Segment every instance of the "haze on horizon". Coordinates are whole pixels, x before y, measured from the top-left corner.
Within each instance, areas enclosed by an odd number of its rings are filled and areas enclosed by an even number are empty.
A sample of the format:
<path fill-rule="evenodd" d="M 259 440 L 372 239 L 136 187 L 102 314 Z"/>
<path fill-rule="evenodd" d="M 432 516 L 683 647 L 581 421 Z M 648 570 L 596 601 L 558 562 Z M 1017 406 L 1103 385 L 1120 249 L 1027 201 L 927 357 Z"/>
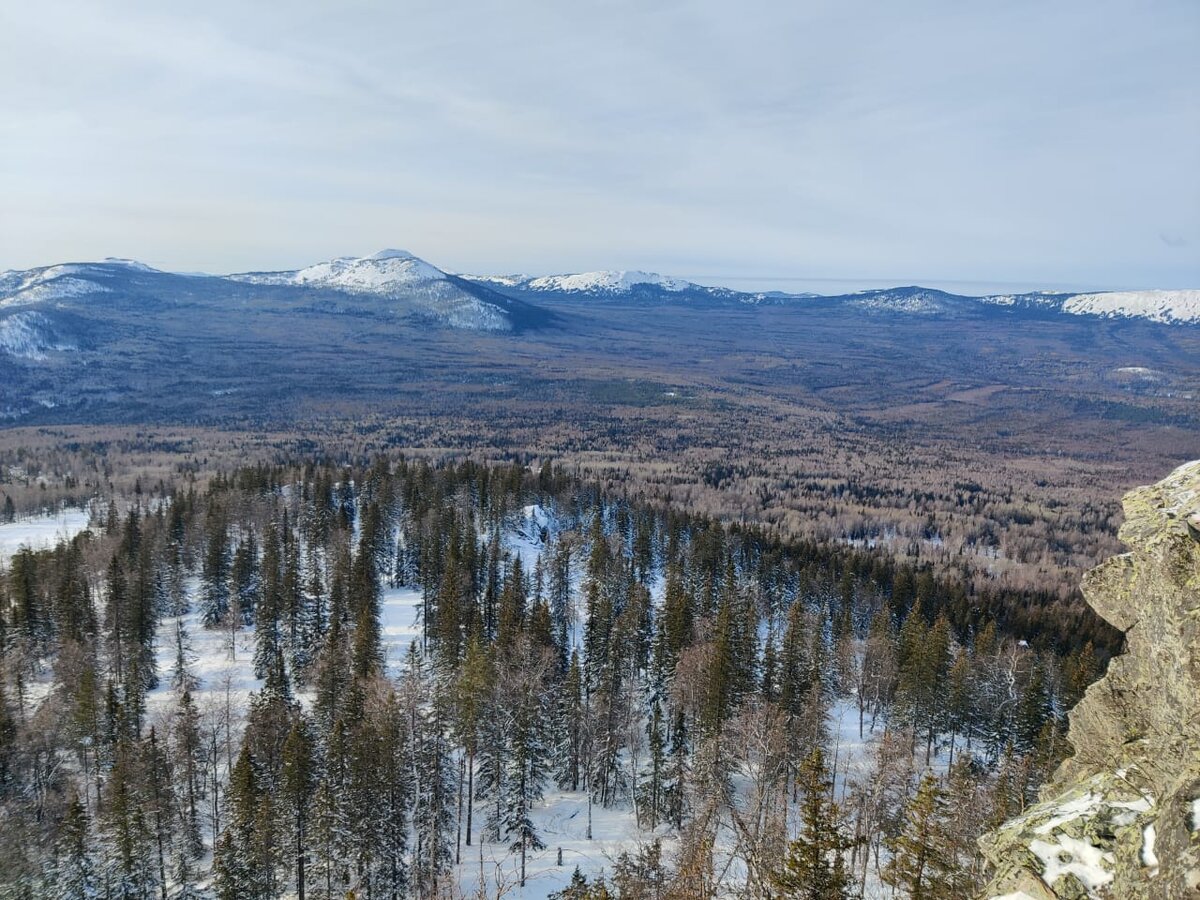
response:
<path fill-rule="evenodd" d="M 732 286 L 801 290 L 832 282 L 1072 288 L 1197 287 L 1200 277 L 1200 8 L 1190 0 L 1042 4 L 703 2 L 320 3 L 268 4 L 216 0 L 191 9 L 55 1 L 5 5 L 0 20 L 0 270 L 114 255 L 135 257 L 164 269 L 221 272 L 297 267 L 332 256 L 403 245 L 443 268 L 466 272 L 563 272 L 602 268 L 642 268 Z"/>

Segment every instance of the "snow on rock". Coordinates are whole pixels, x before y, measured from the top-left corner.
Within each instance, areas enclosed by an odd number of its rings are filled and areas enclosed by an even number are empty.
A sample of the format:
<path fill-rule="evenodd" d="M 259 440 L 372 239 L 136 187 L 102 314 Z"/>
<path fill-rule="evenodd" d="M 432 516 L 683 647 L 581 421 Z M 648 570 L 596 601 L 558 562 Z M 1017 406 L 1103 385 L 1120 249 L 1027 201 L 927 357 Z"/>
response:
<path fill-rule="evenodd" d="M 602 271 L 565 275 L 546 276 L 533 279 L 526 284 L 527 289 L 542 291 L 557 291 L 571 293 L 595 292 L 604 293 L 628 293 L 637 286 L 648 285 L 675 292 L 688 290 L 693 284 L 685 280 L 672 278 L 649 272 L 620 270 L 616 271 Z"/>
<path fill-rule="evenodd" d="M 89 526 L 90 514 L 86 509 L 73 508 L 50 514 L 24 519 L 0 525 L 0 565 L 6 565 L 13 555 L 22 547 L 38 550 L 54 548 L 60 541 L 69 540 Z"/>
<path fill-rule="evenodd" d="M 1030 842 L 1030 849 L 1043 865 L 1042 879 L 1051 887 L 1062 878 L 1073 875 L 1087 891 L 1093 892 L 1114 880 L 1111 870 L 1114 859 L 1112 853 L 1101 849 L 1088 842 L 1059 833 L 1054 843 L 1037 839 Z"/>
<path fill-rule="evenodd" d="M 1200 879 L 1200 849 L 1183 821 L 1183 807 L 1195 799 L 1200 740 L 1200 697 L 1194 676 L 1200 656 L 1195 614 L 1196 598 L 1189 576 L 1200 564 L 1200 540 L 1188 517 L 1200 515 L 1200 462 L 1182 465 L 1158 484 L 1133 490 L 1124 499 L 1125 519 L 1118 536 L 1130 551 L 1105 561 L 1083 577 L 1083 595 L 1096 612 L 1126 634 L 1125 648 L 1071 713 L 1069 739 L 1074 749 L 1042 791 L 1042 800 L 980 839 L 980 848 L 994 870 L 991 893 L 1030 889 L 1031 879 L 1038 878 L 1050 896 L 1079 900 L 1086 895 L 1140 899 L 1192 896 Z"/>
<path fill-rule="evenodd" d="M 1141 860 L 1144 865 L 1152 870 L 1151 874 L 1155 874 L 1159 864 L 1157 856 L 1155 852 L 1156 830 L 1154 824 L 1148 824 L 1143 829 L 1143 843 L 1141 853 Z"/>

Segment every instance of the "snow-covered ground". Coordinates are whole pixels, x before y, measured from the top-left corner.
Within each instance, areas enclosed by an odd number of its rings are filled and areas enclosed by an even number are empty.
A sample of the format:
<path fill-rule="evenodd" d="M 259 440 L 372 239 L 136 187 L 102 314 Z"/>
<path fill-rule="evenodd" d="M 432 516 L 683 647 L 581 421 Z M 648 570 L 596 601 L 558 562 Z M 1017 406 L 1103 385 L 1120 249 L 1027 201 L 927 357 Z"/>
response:
<path fill-rule="evenodd" d="M 53 548 L 60 540 L 68 540 L 89 526 L 90 513 L 85 509 L 73 508 L 51 514 L 21 519 L 11 523 L 0 524 L 0 565 L 5 565 L 20 548 L 27 547 L 37 550 Z"/>
<path fill-rule="evenodd" d="M 648 843 L 655 834 L 639 830 L 630 809 L 592 806 L 592 840 L 587 839 L 588 804 L 585 793 L 549 791 L 530 816 L 547 848 L 526 854 L 526 887 L 519 887 L 520 854 L 510 852 L 506 844 L 484 843 L 462 848 L 462 860 L 455 868 L 457 882 L 464 894 L 470 896 L 478 893 L 482 880 L 485 896 L 494 897 L 507 890 L 503 896 L 531 900 L 541 900 L 567 886 L 576 867 L 589 877 L 612 869 L 612 863 L 622 851 L 635 851 L 640 843 Z M 562 864 L 558 865 L 560 848 Z"/>
<path fill-rule="evenodd" d="M 199 578 L 187 578 L 185 586 L 191 611 L 182 617 L 189 672 L 196 680 L 191 694 L 201 717 L 230 717 L 232 735 L 239 735 L 251 693 L 261 688 L 262 682 L 253 674 L 254 637 L 253 628 L 241 628 L 232 633 L 227 628 L 205 629 L 198 613 L 200 590 Z M 154 725 L 158 718 L 172 716 L 177 706 L 177 695 L 171 682 L 177 654 L 177 630 L 180 619 L 168 615 L 160 623 L 156 638 L 156 660 L 159 684 L 147 697 L 147 721 Z"/>
<path fill-rule="evenodd" d="M 386 668 L 390 675 L 397 676 L 413 641 L 420 641 L 422 634 L 422 626 L 420 618 L 421 590 L 409 587 L 384 590 L 381 606 L 380 616 Z"/>
<path fill-rule="evenodd" d="M 576 867 L 589 877 L 612 872 L 614 860 L 623 852 L 634 853 L 657 836 L 663 837 L 664 856 L 669 859 L 676 846 L 663 827 L 656 832 L 640 829 L 629 804 L 606 809 L 594 804 L 591 810 L 591 840 L 588 836 L 588 805 L 586 793 L 555 790 L 548 786 L 543 798 L 530 813 L 546 849 L 526 854 L 526 886 L 519 887 L 520 857 L 504 843 L 479 842 L 479 828 L 486 815 L 483 802 L 475 804 L 473 844 L 468 847 L 463 833 L 453 876 L 463 896 L 482 896 L 541 900 L 567 886 Z M 232 637 L 226 629 L 204 629 L 197 612 L 200 584 L 194 576 L 185 583 L 193 611 L 182 618 L 190 650 L 188 666 L 198 682 L 192 692 L 201 717 L 219 723 L 228 715 L 232 723 L 228 765 L 232 765 L 250 695 L 263 685 L 253 674 L 254 629 L 240 628 Z M 859 736 L 858 709 L 852 697 L 836 703 L 830 712 L 829 762 L 835 773 L 835 796 L 843 800 L 849 782 L 866 771 L 879 730 Z M 385 588 L 381 605 L 381 624 L 388 675 L 399 678 L 412 642 L 421 640 L 421 591 L 414 587 Z M 544 548 L 541 538 L 543 528 L 553 532 L 559 525 L 552 512 L 537 506 L 526 507 L 502 533 L 505 550 L 519 557 L 530 576 Z M 161 683 L 148 698 L 148 722 L 166 721 L 178 702 L 170 681 L 175 660 L 177 619 L 168 616 L 160 625 L 156 646 Z M 890 890 L 878 883 L 872 870 L 865 896 L 873 900 L 890 896 Z M 725 828 L 718 836 L 717 858 L 731 845 L 732 837 Z M 651 587 L 656 602 L 662 602 L 662 578 Z M 946 760 L 934 759 L 934 768 L 944 772 Z M 579 575 L 572 577 L 573 593 L 579 593 Z M 299 700 L 307 704 L 312 698 L 302 691 Z"/>

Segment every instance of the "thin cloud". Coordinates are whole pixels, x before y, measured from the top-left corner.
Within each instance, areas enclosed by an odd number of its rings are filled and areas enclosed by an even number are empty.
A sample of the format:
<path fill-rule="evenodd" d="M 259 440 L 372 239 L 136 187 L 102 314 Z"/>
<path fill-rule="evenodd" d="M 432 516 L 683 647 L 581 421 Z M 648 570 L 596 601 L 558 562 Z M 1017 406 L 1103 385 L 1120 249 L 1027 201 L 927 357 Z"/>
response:
<path fill-rule="evenodd" d="M 1101 0 L 1002 4 L 701 2 L 322 3 L 268 4 L 214 0 L 194 9 L 115 2 L 100 6 L 54 1 L 6 7 L 0 17 L 0 102 L 0 266 L 25 266 L 91 255 L 139 256 L 179 269 L 235 270 L 300 264 L 330 255 L 394 245 L 419 247 L 435 263 L 459 270 L 563 271 L 604 266 L 812 278 L 886 278 L 904 272 L 930 272 L 941 279 L 1172 286 L 1200 284 L 1200 262 L 1176 251 L 1200 239 L 1200 60 L 1193 51 L 1200 28 L 1200 8 L 1188 0 L 1143 7 Z M 1147 239 L 1145 221 L 1162 222 L 1160 240 Z"/>

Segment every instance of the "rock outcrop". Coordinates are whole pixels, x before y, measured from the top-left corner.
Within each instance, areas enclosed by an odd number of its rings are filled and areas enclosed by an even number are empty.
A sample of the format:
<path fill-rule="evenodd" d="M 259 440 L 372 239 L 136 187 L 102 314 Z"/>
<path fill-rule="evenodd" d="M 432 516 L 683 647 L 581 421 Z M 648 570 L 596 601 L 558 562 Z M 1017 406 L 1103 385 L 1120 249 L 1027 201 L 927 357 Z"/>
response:
<path fill-rule="evenodd" d="M 996 870 L 987 897 L 1039 900 L 1097 898 L 1164 900 L 1200 898 L 1200 460 L 1182 466 L 1160 483 L 1132 491 L 1124 500 L 1126 521 L 1119 535 L 1131 551 L 1106 561 L 1085 576 L 1082 590 L 1093 609 L 1126 634 L 1126 647 L 1070 714 L 1070 739 L 1074 752 L 1043 790 L 1039 803 L 981 840 L 981 848 Z"/>

